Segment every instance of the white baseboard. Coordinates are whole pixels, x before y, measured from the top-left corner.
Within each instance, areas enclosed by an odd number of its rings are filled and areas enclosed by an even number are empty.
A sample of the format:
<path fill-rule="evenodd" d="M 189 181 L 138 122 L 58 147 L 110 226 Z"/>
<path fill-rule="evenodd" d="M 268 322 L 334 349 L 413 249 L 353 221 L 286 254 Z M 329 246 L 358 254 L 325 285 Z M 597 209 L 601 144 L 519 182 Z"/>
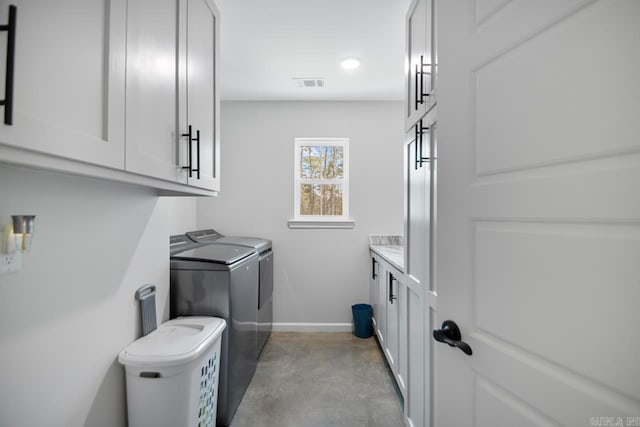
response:
<path fill-rule="evenodd" d="M 272 328 L 273 332 L 353 332 L 353 327 L 352 323 L 295 323 L 281 322 L 279 323 L 273 323 Z"/>

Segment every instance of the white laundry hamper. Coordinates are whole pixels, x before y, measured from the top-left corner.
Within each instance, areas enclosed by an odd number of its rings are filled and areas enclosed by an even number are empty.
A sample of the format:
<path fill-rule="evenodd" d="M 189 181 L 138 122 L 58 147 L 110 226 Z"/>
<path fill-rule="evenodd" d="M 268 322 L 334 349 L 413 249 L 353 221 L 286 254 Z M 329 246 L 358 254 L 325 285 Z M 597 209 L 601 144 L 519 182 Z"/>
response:
<path fill-rule="evenodd" d="M 125 367 L 129 427 L 215 427 L 220 359 L 221 340 L 226 324 L 224 320 L 216 317 L 185 317 L 171 320 L 161 325 L 157 329 L 126 347 L 120 354 L 118 359 Z"/>

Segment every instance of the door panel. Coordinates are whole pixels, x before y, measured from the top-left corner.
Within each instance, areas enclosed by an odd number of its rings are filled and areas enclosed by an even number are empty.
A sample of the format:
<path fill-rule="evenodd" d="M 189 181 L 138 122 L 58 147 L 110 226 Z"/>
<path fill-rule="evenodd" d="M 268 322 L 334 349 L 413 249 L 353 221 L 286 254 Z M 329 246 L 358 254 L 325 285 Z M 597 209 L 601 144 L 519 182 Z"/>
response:
<path fill-rule="evenodd" d="M 388 272 L 387 285 L 388 286 L 386 303 L 387 307 L 387 330 L 385 351 L 392 371 L 397 377 L 398 371 L 399 325 L 399 306 L 400 302 L 398 298 L 399 292 L 399 283 L 393 272 Z"/>
<path fill-rule="evenodd" d="M 629 318 L 627 311 L 633 311 L 634 301 L 640 301 L 640 287 L 634 285 L 640 275 L 640 226 L 579 224 L 493 223 L 475 223 L 475 269 L 473 277 L 476 298 L 474 302 L 475 324 L 479 330 L 489 331 L 496 337 L 559 364 L 564 368 L 605 383 L 619 391 L 633 395 L 640 392 L 640 369 L 635 362 L 638 356 L 635 341 L 627 339 L 629 331 L 622 328 L 612 328 L 611 325 L 623 325 Z M 604 336 L 616 343 L 616 351 L 599 353 L 591 357 L 581 349 L 588 349 Z M 614 277 L 627 302 L 621 300 L 621 295 L 607 291 L 607 285 Z M 608 313 L 606 323 L 598 316 L 589 316 L 588 313 L 598 313 L 604 307 L 616 307 Z M 568 302 L 575 306 L 574 310 L 583 316 L 566 316 Z M 572 330 L 570 340 L 563 334 L 554 334 L 555 330 Z"/>
<path fill-rule="evenodd" d="M 462 339 L 473 347 L 472 357 L 443 344 L 435 344 L 436 425 L 502 426 L 513 425 L 589 425 L 593 417 L 637 417 L 640 413 L 640 344 L 633 337 L 640 321 L 637 259 L 640 254 L 640 201 L 635 184 L 640 181 L 639 129 L 632 119 L 640 114 L 639 54 L 640 36 L 640 2 L 632 1 L 550 2 L 483 2 L 483 19 L 478 19 L 476 2 L 439 2 L 439 73 L 437 268 L 435 277 L 438 293 L 436 324 L 451 318 L 461 327 Z M 604 60 L 595 67 L 594 56 Z"/>
<path fill-rule="evenodd" d="M 515 47 L 474 70 L 474 87 L 471 94 L 476 94 L 472 110 L 475 123 L 474 144 L 477 150 L 476 173 L 481 176 L 563 163 L 572 163 L 622 152 L 640 151 L 640 141 L 635 124 L 640 106 L 640 85 L 629 85 L 640 73 L 640 61 L 636 61 L 640 32 L 633 4 L 616 7 L 604 7 L 597 5 L 586 9 L 565 22 L 550 28 L 542 34 Z M 585 125 L 585 115 L 592 116 L 595 105 L 615 105 L 617 108 L 599 108 L 591 125 Z M 608 64 L 603 67 L 593 66 L 593 60 L 595 51 L 601 64 Z M 544 52 L 544 66 L 540 66 L 540 52 Z M 555 108 L 546 107 L 551 99 Z M 563 140 L 563 144 L 557 144 L 557 139 Z M 577 47 L 575 40 L 582 40 Z"/>
<path fill-rule="evenodd" d="M 407 376 L 408 380 L 407 389 L 407 395 L 405 398 L 407 419 L 416 427 L 424 426 L 424 413 L 425 409 L 424 390 L 425 379 L 424 372 L 424 319 L 423 314 L 424 310 L 422 293 L 409 288 L 407 290 L 407 321 L 408 328 L 407 335 L 408 339 L 407 366 Z"/>

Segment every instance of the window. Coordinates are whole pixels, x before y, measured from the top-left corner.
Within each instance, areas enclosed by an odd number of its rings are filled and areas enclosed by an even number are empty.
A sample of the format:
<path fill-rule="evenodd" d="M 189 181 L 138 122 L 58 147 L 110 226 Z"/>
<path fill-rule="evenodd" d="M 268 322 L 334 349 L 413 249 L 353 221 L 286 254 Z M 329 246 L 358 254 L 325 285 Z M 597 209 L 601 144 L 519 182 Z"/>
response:
<path fill-rule="evenodd" d="M 295 143 L 294 192 L 294 220 L 288 222 L 291 228 L 304 227 L 346 227 L 350 228 L 354 225 L 348 218 L 349 201 L 348 197 L 349 193 L 348 183 L 349 173 L 349 140 L 345 138 L 296 138 Z"/>

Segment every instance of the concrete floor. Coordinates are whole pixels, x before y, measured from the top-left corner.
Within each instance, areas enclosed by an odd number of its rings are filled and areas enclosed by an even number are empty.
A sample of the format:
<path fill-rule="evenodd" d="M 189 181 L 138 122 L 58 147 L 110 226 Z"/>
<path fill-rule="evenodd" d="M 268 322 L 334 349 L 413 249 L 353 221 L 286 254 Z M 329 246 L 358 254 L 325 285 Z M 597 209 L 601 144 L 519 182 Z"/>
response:
<path fill-rule="evenodd" d="M 281 333 L 272 333 L 262 353 L 253 379 L 233 419 L 231 427 L 404 427 L 401 404 L 382 356 L 374 338 L 360 339 L 349 333 Z"/>

